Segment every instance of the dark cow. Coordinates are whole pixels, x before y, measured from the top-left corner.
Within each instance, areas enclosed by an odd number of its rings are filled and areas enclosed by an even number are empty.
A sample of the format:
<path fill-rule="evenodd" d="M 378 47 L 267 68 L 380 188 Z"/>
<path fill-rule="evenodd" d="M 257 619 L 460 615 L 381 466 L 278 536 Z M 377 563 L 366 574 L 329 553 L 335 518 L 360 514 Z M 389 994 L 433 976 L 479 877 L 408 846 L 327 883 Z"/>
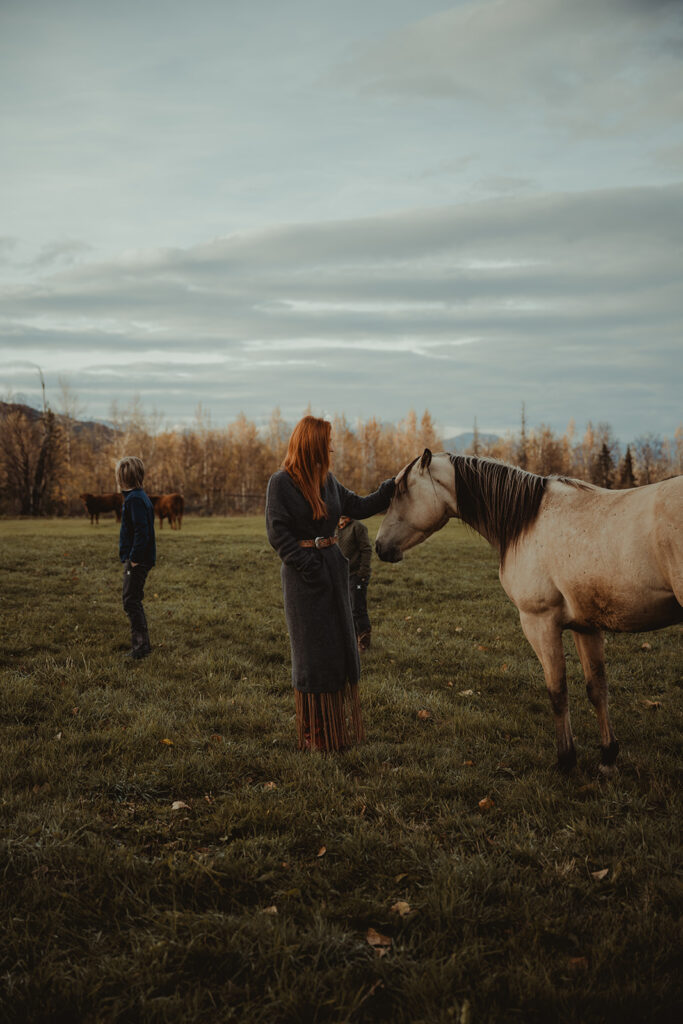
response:
<path fill-rule="evenodd" d="M 153 503 L 154 509 L 159 518 L 159 528 L 162 529 L 164 517 L 168 519 L 172 529 L 181 528 L 184 509 L 184 497 L 179 493 L 175 492 L 163 495 L 149 495 L 150 499 Z"/>
<path fill-rule="evenodd" d="M 122 493 L 111 493 L 94 495 L 90 493 L 84 493 L 79 496 L 87 512 L 90 516 L 91 525 L 99 523 L 99 513 L 114 511 L 117 523 L 121 521 L 121 513 L 123 498 Z"/>

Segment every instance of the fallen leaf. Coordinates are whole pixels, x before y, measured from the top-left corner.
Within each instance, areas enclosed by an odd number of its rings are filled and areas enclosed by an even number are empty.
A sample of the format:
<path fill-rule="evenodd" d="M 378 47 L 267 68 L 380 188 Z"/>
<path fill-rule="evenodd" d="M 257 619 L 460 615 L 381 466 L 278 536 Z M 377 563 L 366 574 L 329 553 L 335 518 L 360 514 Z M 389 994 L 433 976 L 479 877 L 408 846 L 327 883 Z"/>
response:
<path fill-rule="evenodd" d="M 570 957 L 568 961 L 568 965 L 570 969 L 575 970 L 586 970 L 588 967 L 588 959 L 584 956 L 580 956 L 576 957 Z"/>
<path fill-rule="evenodd" d="M 162 744 L 169 746 L 173 746 L 175 744 L 174 743 L 171 739 L 167 738 L 163 738 L 161 741 Z"/>
<path fill-rule="evenodd" d="M 425 709 L 421 709 L 418 713 L 417 717 L 422 720 L 426 720 L 432 718 L 431 712 Z"/>
<path fill-rule="evenodd" d="M 646 707 L 653 709 L 661 708 L 662 702 L 658 700 L 651 700 L 646 698 L 642 699 L 641 703 Z"/>
<path fill-rule="evenodd" d="M 390 949 L 392 945 L 392 940 L 390 937 L 383 935 L 370 926 L 366 935 L 366 941 L 374 950 L 377 955 L 381 957 L 385 955 Z"/>
<path fill-rule="evenodd" d="M 264 914 L 273 916 L 278 914 L 278 909 L 276 905 L 272 905 L 265 908 L 263 908 L 261 912 Z"/>
<path fill-rule="evenodd" d="M 473 689 L 466 689 L 462 691 L 458 691 L 458 695 L 461 696 L 470 696 L 474 694 L 474 693 Z"/>
<path fill-rule="evenodd" d="M 460 626 L 456 627 L 455 628 L 454 632 L 462 632 L 462 627 L 458 627 Z"/>
<path fill-rule="evenodd" d="M 651 650 L 651 644 L 648 642 L 643 642 L 641 645 L 641 650 Z"/>
<path fill-rule="evenodd" d="M 403 872 L 405 873 L 399 873 L 399 874 L 395 876 L 395 882 L 397 883 L 401 881 L 405 878 L 407 877 L 407 873 Z"/>
<path fill-rule="evenodd" d="M 267 791 L 275 790 L 277 788 L 277 784 L 273 781 L 269 781 L 264 784 L 263 789 Z"/>
<path fill-rule="evenodd" d="M 462 763 L 463 766 L 473 766 L 474 762 L 471 760 L 464 760 Z"/>
<path fill-rule="evenodd" d="M 447 685 L 448 688 L 453 688 L 454 685 L 452 681 L 448 681 L 446 685 Z"/>
<path fill-rule="evenodd" d="M 222 734 L 215 733 L 211 734 L 210 739 L 215 742 L 223 742 L 223 738 Z"/>
<path fill-rule="evenodd" d="M 477 650 L 484 651 L 488 650 L 488 649 L 485 645 L 479 644 L 476 645 Z"/>
<path fill-rule="evenodd" d="M 508 667 L 507 663 L 503 663 L 501 667 L 501 671 L 505 673 L 508 671 Z"/>
<path fill-rule="evenodd" d="M 488 811 L 495 806 L 493 799 L 488 796 L 484 797 L 486 798 L 481 799 L 478 803 L 479 808 L 483 811 Z"/>
<path fill-rule="evenodd" d="M 72 708 L 72 715 L 78 715 L 79 711 L 79 707 L 77 706 Z"/>
<path fill-rule="evenodd" d="M 410 616 L 406 616 L 405 619 L 406 622 L 412 620 L 412 616 L 408 615 Z"/>
<path fill-rule="evenodd" d="M 591 876 L 598 881 L 606 878 L 609 872 L 609 868 L 605 868 L 600 870 L 591 872 Z"/>
<path fill-rule="evenodd" d="M 321 846 L 317 854 L 317 858 L 321 858 L 325 855 L 327 851 L 325 845 Z"/>
<path fill-rule="evenodd" d="M 422 627 L 418 627 L 416 631 L 417 633 L 421 633 L 422 631 Z"/>
<path fill-rule="evenodd" d="M 159 597 L 158 593 L 154 593 L 154 598 L 158 598 Z"/>
<path fill-rule="evenodd" d="M 172 802 L 171 809 L 172 811 L 176 811 L 184 809 L 191 809 L 189 805 L 186 802 L 179 800 Z"/>
<path fill-rule="evenodd" d="M 56 733 L 55 738 L 55 739 L 60 740 L 61 740 L 62 736 L 62 732 L 60 731 Z"/>
<path fill-rule="evenodd" d="M 391 910 L 399 914 L 401 918 L 405 918 L 407 916 L 411 913 L 412 909 L 409 904 L 405 901 L 398 901 L 392 905 Z"/>

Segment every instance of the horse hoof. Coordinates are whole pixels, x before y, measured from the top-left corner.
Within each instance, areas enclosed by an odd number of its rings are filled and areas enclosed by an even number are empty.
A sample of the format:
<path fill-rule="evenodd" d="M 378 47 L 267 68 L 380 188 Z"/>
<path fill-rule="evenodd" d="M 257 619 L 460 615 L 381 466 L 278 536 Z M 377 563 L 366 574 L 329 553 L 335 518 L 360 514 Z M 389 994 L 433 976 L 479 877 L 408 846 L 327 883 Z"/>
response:
<path fill-rule="evenodd" d="M 601 762 L 602 766 L 609 766 L 614 764 L 620 749 L 618 741 L 614 740 L 607 746 L 601 746 Z"/>
<path fill-rule="evenodd" d="M 600 764 L 598 767 L 599 776 L 604 779 L 612 779 L 616 777 L 619 772 L 616 764 Z"/>

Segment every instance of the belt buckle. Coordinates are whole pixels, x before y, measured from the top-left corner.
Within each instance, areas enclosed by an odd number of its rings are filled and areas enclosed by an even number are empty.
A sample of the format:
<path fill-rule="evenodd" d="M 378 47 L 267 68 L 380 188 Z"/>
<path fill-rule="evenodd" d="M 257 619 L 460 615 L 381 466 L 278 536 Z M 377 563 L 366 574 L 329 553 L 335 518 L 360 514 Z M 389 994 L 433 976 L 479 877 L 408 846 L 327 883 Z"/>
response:
<path fill-rule="evenodd" d="M 314 538 L 314 545 L 316 549 L 320 549 L 323 545 L 318 542 L 323 542 L 326 538 L 322 536 L 318 536 Z"/>

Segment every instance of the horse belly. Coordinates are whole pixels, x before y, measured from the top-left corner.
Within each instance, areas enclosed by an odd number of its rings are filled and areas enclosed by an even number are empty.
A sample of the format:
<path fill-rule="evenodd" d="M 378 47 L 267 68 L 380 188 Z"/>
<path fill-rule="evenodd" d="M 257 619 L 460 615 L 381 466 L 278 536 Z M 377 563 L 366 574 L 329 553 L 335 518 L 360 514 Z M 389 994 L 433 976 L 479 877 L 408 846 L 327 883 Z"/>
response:
<path fill-rule="evenodd" d="M 579 632 L 599 629 L 614 632 L 641 632 L 654 630 L 683 622 L 683 608 L 671 593 L 634 590 L 629 592 L 599 583 L 584 584 L 564 596 L 568 614 L 565 627 Z"/>

